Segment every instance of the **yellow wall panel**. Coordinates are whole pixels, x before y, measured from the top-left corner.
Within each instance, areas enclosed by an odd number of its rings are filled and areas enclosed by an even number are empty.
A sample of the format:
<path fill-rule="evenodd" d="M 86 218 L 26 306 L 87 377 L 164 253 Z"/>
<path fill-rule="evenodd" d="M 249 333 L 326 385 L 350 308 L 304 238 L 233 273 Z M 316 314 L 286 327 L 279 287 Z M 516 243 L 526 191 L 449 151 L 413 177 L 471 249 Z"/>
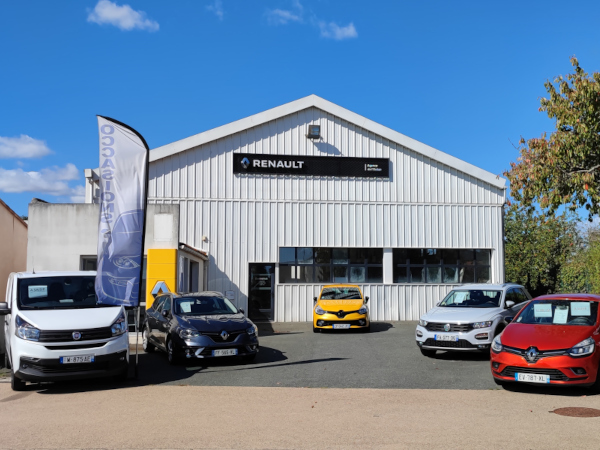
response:
<path fill-rule="evenodd" d="M 146 297 L 146 308 L 151 307 L 154 301 L 154 297 L 152 291 L 158 282 L 164 282 L 167 286 L 170 292 L 176 292 L 177 268 L 177 249 L 149 249 L 147 255 Z"/>

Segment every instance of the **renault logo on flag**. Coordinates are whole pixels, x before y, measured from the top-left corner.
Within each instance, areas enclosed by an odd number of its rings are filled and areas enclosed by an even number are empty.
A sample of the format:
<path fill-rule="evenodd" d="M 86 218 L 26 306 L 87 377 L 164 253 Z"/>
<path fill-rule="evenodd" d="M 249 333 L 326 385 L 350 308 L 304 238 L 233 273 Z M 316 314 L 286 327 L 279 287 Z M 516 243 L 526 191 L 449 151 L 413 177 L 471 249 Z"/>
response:
<path fill-rule="evenodd" d="M 242 167 L 245 169 L 246 169 L 250 166 L 250 162 L 248 158 L 246 157 L 244 157 L 241 162 Z"/>

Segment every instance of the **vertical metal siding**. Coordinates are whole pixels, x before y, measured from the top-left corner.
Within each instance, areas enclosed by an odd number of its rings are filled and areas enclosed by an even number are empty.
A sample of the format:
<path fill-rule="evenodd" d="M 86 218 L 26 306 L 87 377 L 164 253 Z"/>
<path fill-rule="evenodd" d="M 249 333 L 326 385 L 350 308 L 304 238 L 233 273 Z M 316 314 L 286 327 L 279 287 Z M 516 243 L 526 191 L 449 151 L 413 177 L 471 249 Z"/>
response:
<path fill-rule="evenodd" d="M 180 237 L 183 242 L 209 252 L 207 289 L 235 291 L 237 305 L 247 309 L 248 281 L 248 262 L 277 262 L 279 246 L 466 248 L 488 248 L 492 250 L 492 282 L 501 282 L 504 276 L 501 221 L 504 191 L 435 161 L 315 108 L 305 110 L 152 163 L 150 167 L 149 197 L 152 203 L 180 203 Z M 233 175 L 233 152 L 305 155 L 390 157 L 390 180 L 350 178 Z M 448 292 L 453 285 L 372 284 L 361 287 L 370 298 L 369 304 L 373 320 L 415 320 Z M 314 295 L 318 295 L 321 285 L 279 285 L 275 285 L 275 321 L 310 321 Z M 323 137 L 320 142 L 305 139 L 308 124 L 320 124 Z"/>

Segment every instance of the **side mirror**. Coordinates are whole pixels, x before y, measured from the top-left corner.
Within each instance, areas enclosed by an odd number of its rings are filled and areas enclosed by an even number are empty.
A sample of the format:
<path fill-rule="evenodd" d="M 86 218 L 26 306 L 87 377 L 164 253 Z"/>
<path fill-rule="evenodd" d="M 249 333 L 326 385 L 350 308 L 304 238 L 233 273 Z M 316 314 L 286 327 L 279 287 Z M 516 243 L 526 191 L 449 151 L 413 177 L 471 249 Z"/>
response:
<path fill-rule="evenodd" d="M 239 311 L 243 314 L 245 314 L 245 310 L 241 308 L 238 308 Z"/>
<path fill-rule="evenodd" d="M 317 297 L 314 297 L 314 303 L 316 303 L 318 299 Z"/>
<path fill-rule="evenodd" d="M 7 315 L 11 313 L 11 311 L 8 306 L 8 303 L 4 302 L 0 302 L 0 315 Z"/>
<path fill-rule="evenodd" d="M 439 302 L 437 302 L 435 306 L 437 307 L 438 306 L 442 303 L 441 302 L 440 300 Z"/>
<path fill-rule="evenodd" d="M 509 316 L 511 317 L 507 317 L 504 319 L 506 323 L 511 323 L 513 321 L 514 317 L 515 316 Z"/>
<path fill-rule="evenodd" d="M 510 300 L 509 300 L 505 302 L 505 305 L 506 309 L 512 308 L 515 304 L 515 302 Z"/>
<path fill-rule="evenodd" d="M 162 310 L 161 313 L 163 317 L 167 318 L 169 316 L 169 312 L 171 311 L 167 310 Z"/>
<path fill-rule="evenodd" d="M 367 297 L 369 296 L 365 297 L 365 304 L 369 302 L 369 297 Z"/>

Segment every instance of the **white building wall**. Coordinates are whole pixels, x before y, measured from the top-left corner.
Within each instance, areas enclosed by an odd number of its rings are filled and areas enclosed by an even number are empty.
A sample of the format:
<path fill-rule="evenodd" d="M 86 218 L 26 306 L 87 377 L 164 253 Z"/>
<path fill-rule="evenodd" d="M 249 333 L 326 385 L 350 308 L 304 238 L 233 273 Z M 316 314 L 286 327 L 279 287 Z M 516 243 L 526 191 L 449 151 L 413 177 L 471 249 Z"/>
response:
<path fill-rule="evenodd" d="M 279 247 L 353 247 L 476 248 L 492 250 L 492 282 L 504 282 L 502 236 L 502 205 L 505 199 L 503 190 L 373 134 L 368 131 L 315 108 L 311 108 L 153 162 L 150 166 L 149 198 L 152 203 L 176 203 L 180 205 L 180 241 L 209 252 L 208 289 L 220 291 L 234 290 L 238 307 L 247 308 L 248 264 L 254 262 L 277 263 Z M 355 157 L 390 157 L 390 179 L 383 179 L 249 175 L 233 175 L 233 153 L 252 153 Z M 370 300 L 371 313 L 374 320 L 415 320 L 450 290 L 453 285 L 411 284 L 375 284 L 361 286 Z M 310 321 L 313 299 L 321 285 L 275 284 L 275 321 Z M 322 141 L 312 141 L 305 137 L 308 124 L 321 124 Z"/>

